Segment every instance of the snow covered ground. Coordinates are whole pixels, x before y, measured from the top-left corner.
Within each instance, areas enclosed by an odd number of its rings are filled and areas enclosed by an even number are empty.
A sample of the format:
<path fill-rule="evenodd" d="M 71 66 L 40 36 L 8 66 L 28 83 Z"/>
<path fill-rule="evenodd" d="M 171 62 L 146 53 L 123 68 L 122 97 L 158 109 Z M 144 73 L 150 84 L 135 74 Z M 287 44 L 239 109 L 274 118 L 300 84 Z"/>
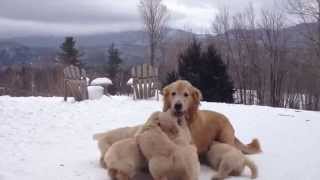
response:
<path fill-rule="evenodd" d="M 17 98 L 2 96 L 0 100 L 0 180 L 105 180 L 109 180 L 106 171 L 98 166 L 99 153 L 95 143 L 92 139 L 92 134 L 114 128 L 143 123 L 148 116 L 154 111 L 161 110 L 161 101 L 134 101 L 129 97 L 104 97 L 99 100 L 90 100 L 82 102 L 63 102 L 62 98 L 47 98 L 37 97 Z M 243 142 L 248 142 L 256 136 L 260 139 L 264 153 L 250 156 L 257 164 L 259 168 L 259 180 L 317 180 L 320 176 L 320 112 L 301 111 L 266 107 L 209 103 L 203 102 L 201 108 L 213 110 L 223 113 L 228 116 L 236 130 L 237 135 Z M 203 166 L 201 172 L 200 180 L 209 180 L 214 173 L 210 168 Z M 245 175 L 249 176 L 249 171 L 245 170 Z M 233 179 L 247 179 L 247 177 L 242 177 Z"/>

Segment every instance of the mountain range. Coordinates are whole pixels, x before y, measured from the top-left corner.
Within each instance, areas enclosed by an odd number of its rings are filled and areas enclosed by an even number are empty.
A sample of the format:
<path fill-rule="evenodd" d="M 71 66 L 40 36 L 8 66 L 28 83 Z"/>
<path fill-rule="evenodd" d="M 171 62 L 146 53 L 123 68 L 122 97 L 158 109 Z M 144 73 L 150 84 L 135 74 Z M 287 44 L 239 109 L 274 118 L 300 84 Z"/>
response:
<path fill-rule="evenodd" d="M 144 60 L 147 44 L 146 34 L 142 31 L 127 31 L 125 32 L 110 33 L 87 35 L 74 36 L 78 47 L 83 55 L 82 59 L 85 63 L 96 64 L 100 64 L 106 61 L 106 53 L 109 46 L 114 43 L 121 53 L 122 57 L 127 64 L 131 64 L 142 63 Z M 0 39 L 0 64 L 6 65 L 24 63 L 28 63 L 41 60 L 43 61 L 54 60 L 59 51 L 60 46 L 64 40 L 64 36 L 28 36 L 24 37 L 4 38 Z M 167 29 L 166 41 L 173 41 L 178 38 L 190 37 L 194 34 L 186 31 L 174 29 Z"/>
<path fill-rule="evenodd" d="M 121 53 L 121 55 L 126 64 L 130 65 L 144 62 L 147 46 L 146 34 L 142 31 L 127 31 L 123 32 L 109 33 L 75 36 L 78 47 L 83 55 L 82 60 L 86 63 L 94 65 L 98 65 L 106 62 L 106 53 L 109 46 L 114 43 Z M 44 63 L 55 60 L 56 56 L 60 50 L 59 47 L 64 40 L 64 36 L 28 36 L 22 37 L 4 38 L 0 39 L 0 65 L 23 64 L 27 64 L 33 62 L 44 61 Z M 287 34 L 291 37 L 290 45 L 295 47 L 300 46 L 305 39 L 305 38 L 301 33 L 311 24 L 300 24 L 283 29 L 283 32 Z M 195 36 L 201 39 L 206 35 L 193 34 L 194 33 L 176 29 L 167 29 L 165 43 L 169 43 L 178 39 L 188 38 Z"/>

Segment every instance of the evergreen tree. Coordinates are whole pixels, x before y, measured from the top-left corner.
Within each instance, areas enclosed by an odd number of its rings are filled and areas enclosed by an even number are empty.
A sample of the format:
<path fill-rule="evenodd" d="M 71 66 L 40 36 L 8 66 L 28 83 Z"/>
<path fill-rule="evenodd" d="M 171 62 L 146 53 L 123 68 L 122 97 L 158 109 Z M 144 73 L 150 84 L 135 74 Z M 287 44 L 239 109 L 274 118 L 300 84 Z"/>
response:
<path fill-rule="evenodd" d="M 169 84 L 172 84 L 170 83 L 177 81 L 179 79 L 179 75 L 176 71 L 172 71 L 168 73 L 167 72 L 166 78 L 162 83 L 162 88 L 163 88 Z"/>
<path fill-rule="evenodd" d="M 114 79 L 119 71 L 120 71 L 120 66 L 122 62 L 122 59 L 120 58 L 120 54 L 119 50 L 115 47 L 114 43 L 112 43 L 108 50 L 108 56 L 107 71 L 111 79 Z"/>
<path fill-rule="evenodd" d="M 111 86 L 109 86 L 109 92 L 112 94 L 114 94 L 119 90 L 120 86 L 120 80 L 117 76 L 121 70 L 121 68 L 120 66 L 122 62 L 122 60 L 120 57 L 120 53 L 113 43 L 112 43 L 108 50 L 108 56 L 107 71 L 113 83 L 113 85 Z"/>
<path fill-rule="evenodd" d="M 201 68 L 200 74 L 201 78 L 200 85 L 206 91 L 203 91 L 203 95 L 208 101 L 223 102 L 232 103 L 234 102 L 233 98 L 234 88 L 233 84 L 228 75 L 226 66 L 222 60 L 221 56 L 217 51 L 213 45 L 209 45 L 206 52 L 202 54 L 202 60 L 203 68 Z"/>
<path fill-rule="evenodd" d="M 62 52 L 59 55 L 61 60 L 63 64 L 67 65 L 71 65 L 81 66 L 81 64 L 79 58 L 79 52 L 76 48 L 75 45 L 76 43 L 73 37 L 66 37 L 64 42 L 63 43 L 60 48 Z"/>
<path fill-rule="evenodd" d="M 201 60 L 201 44 L 196 41 L 198 40 L 194 39 L 190 45 L 189 45 L 185 51 L 180 54 L 178 64 L 178 73 L 180 77 L 181 78 L 187 80 L 193 84 L 195 86 L 200 88 L 200 72 L 201 68 L 200 64 Z"/>
<path fill-rule="evenodd" d="M 228 75 L 226 66 L 223 62 L 221 57 L 213 45 L 209 45 L 206 51 L 201 52 L 201 44 L 194 39 L 188 48 L 180 55 L 179 60 L 179 66 L 178 70 L 179 76 L 183 79 L 187 80 L 200 89 L 202 92 L 204 100 L 208 101 L 219 102 L 224 102 L 233 103 L 233 84 Z"/>

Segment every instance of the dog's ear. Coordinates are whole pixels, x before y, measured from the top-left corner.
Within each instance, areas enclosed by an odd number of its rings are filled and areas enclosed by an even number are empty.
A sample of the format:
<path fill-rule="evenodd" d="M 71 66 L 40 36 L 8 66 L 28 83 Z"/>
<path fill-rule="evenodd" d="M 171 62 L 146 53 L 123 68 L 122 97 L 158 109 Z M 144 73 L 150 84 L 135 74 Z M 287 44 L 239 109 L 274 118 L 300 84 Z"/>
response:
<path fill-rule="evenodd" d="M 194 103 L 195 104 L 200 105 L 200 101 L 202 100 L 202 94 L 200 90 L 194 87 L 192 87 L 192 96 Z"/>
<path fill-rule="evenodd" d="M 188 110 L 188 117 L 187 115 L 188 123 L 190 124 L 194 118 L 193 117 L 196 113 L 198 110 L 200 103 L 200 102 L 202 99 L 202 94 L 200 90 L 194 87 L 193 86 L 191 92 L 193 93 L 191 94 L 193 102 L 192 103 L 192 104 Z"/>
<path fill-rule="evenodd" d="M 170 110 L 171 104 L 169 99 L 170 91 L 170 87 L 168 84 L 167 86 L 163 88 L 163 112 L 166 112 L 169 108 Z"/>

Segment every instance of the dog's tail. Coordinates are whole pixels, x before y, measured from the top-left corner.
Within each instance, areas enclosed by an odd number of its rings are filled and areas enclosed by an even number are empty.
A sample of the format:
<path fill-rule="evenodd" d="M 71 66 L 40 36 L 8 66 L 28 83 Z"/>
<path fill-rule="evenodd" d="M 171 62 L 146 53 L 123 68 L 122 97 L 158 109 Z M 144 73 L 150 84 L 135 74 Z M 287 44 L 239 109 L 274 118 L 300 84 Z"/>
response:
<path fill-rule="evenodd" d="M 252 142 L 246 145 L 241 142 L 238 138 L 235 138 L 235 146 L 245 154 L 256 154 L 262 152 L 260 144 L 258 140 L 259 139 L 253 139 Z"/>
<path fill-rule="evenodd" d="M 105 137 L 106 135 L 106 133 L 97 133 L 93 135 L 93 139 L 95 140 L 99 140 Z"/>
<path fill-rule="evenodd" d="M 253 179 L 257 178 L 258 174 L 258 169 L 254 162 L 250 160 L 247 158 L 245 158 L 245 163 L 244 161 L 245 166 L 248 166 L 251 171 L 251 178 Z"/>

